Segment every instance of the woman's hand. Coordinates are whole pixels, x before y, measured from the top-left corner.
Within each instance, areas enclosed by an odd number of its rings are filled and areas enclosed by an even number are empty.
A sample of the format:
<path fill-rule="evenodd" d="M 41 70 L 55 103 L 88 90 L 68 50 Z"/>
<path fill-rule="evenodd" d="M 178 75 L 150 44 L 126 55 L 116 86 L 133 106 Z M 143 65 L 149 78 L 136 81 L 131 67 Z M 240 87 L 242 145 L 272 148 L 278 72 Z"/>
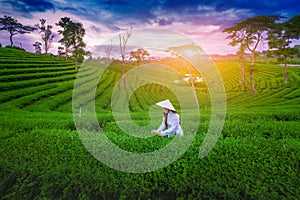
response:
<path fill-rule="evenodd" d="M 160 131 L 158 131 L 157 134 L 158 136 L 162 136 L 162 132 Z"/>
<path fill-rule="evenodd" d="M 158 136 L 162 136 L 162 132 L 157 130 L 152 130 L 151 133 L 153 134 L 157 134 Z"/>

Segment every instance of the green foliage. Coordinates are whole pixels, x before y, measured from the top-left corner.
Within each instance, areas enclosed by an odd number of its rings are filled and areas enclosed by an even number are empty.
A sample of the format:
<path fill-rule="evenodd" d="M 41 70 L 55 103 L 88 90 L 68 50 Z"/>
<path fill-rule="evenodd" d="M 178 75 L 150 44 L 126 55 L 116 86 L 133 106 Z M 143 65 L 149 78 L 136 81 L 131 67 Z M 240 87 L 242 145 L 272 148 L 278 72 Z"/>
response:
<path fill-rule="evenodd" d="M 35 25 L 35 26 L 41 35 L 42 39 L 44 43 L 45 54 L 47 54 L 49 49 L 50 49 L 50 46 L 55 36 L 56 35 L 52 33 L 51 29 L 53 28 L 52 25 L 47 25 L 47 26 L 45 25 L 46 21 L 46 20 L 42 18 L 41 20 L 40 18 L 40 24 Z"/>
<path fill-rule="evenodd" d="M 295 55 L 299 55 L 299 49 L 296 47 L 290 47 L 290 43 L 291 44 L 293 39 L 299 39 L 300 35 L 300 15 L 297 15 L 293 17 L 282 23 L 277 23 L 269 29 L 267 38 L 269 47 L 268 54 L 269 56 L 278 57 L 279 60 L 285 64 L 287 63 L 287 58 L 289 57 L 291 58 L 295 56 Z"/>
<path fill-rule="evenodd" d="M 290 38 L 295 39 L 299 39 L 300 37 L 300 14 L 299 14 L 297 15 L 296 15 L 285 22 L 284 21 L 285 28 L 286 26 L 287 36 L 288 34 Z"/>
<path fill-rule="evenodd" d="M 39 42 L 35 42 L 33 45 L 35 49 L 35 53 L 40 54 L 41 54 L 42 50 L 41 45 L 43 44 Z"/>
<path fill-rule="evenodd" d="M 19 34 L 23 34 L 27 33 L 28 34 L 36 30 L 36 28 L 31 26 L 27 26 L 20 23 L 15 19 L 10 16 L 3 15 L 5 16 L 3 17 L 1 17 L 0 20 L 0 31 L 5 30 L 9 32 L 10 36 L 10 46 L 13 46 L 13 36 Z"/>
<path fill-rule="evenodd" d="M 78 70 L 78 61 L 79 63 L 83 62 L 84 58 L 85 55 L 89 55 L 91 53 L 83 49 L 86 47 L 86 43 L 82 40 L 85 34 L 85 29 L 84 29 L 82 24 L 80 23 L 76 23 L 72 22 L 70 18 L 66 17 L 60 19 L 60 20 L 56 25 L 61 27 L 64 30 L 59 30 L 58 33 L 62 35 L 62 37 L 60 41 L 65 47 L 65 51 L 64 55 L 68 57 L 68 53 L 72 53 L 70 54 L 75 58 L 76 64 L 76 70 Z M 61 51 L 60 54 L 62 54 Z"/>
<path fill-rule="evenodd" d="M 243 21 L 238 23 L 231 27 L 224 29 L 223 32 L 225 32 L 229 34 L 226 39 L 230 39 L 231 40 L 229 44 L 232 46 L 239 46 L 239 54 L 244 54 L 245 50 L 249 50 L 252 54 L 252 64 L 254 64 L 254 55 L 257 48 L 259 44 L 262 40 L 263 38 L 263 34 L 268 32 L 269 29 L 274 26 L 276 20 L 278 20 L 282 17 L 275 15 L 270 15 L 268 16 L 257 16 L 250 18 L 248 18 Z"/>
<path fill-rule="evenodd" d="M 22 48 L 17 46 L 11 46 L 7 45 L 7 46 L 4 47 L 6 48 L 15 49 L 24 51 L 26 50 Z"/>
<path fill-rule="evenodd" d="M 300 68 L 291 66 L 289 85 L 284 86 L 283 67 L 269 64 L 256 64 L 254 77 L 258 95 L 245 94 L 239 82 L 239 65 L 235 62 L 217 63 L 224 82 L 227 94 L 227 114 L 222 134 L 213 150 L 204 159 L 199 159 L 199 149 L 205 137 L 210 121 L 211 113 L 210 100 L 205 98 L 205 92 L 202 87 L 196 88 L 200 106 L 200 120 L 196 138 L 186 152 L 179 159 L 162 169 L 142 174 L 126 173 L 112 169 L 95 159 L 83 145 L 77 133 L 72 112 L 72 92 L 75 77 L 74 62 L 66 62 L 63 58 L 32 54 L 15 49 L 0 48 L 0 74 L 1 79 L 0 112 L 0 195 L 2 199 L 296 199 L 299 195 L 299 179 L 300 111 Z M 130 136 L 117 126 L 111 111 L 111 97 L 114 88 L 121 78 L 120 64 L 114 63 L 99 77 L 95 76 L 95 69 L 82 67 L 78 75 L 82 77 L 82 85 L 99 79 L 97 88 L 95 104 L 98 122 L 108 138 L 122 149 L 134 152 L 151 152 L 159 149 L 171 142 L 172 138 L 151 137 L 143 139 Z M 129 99 L 130 114 L 135 123 L 142 127 L 150 123 L 149 110 L 155 103 L 163 98 L 169 98 L 179 107 L 176 97 L 170 89 L 158 84 L 146 84 L 136 90 Z M 83 107 L 82 115 L 89 114 L 89 108 Z M 136 78 L 128 76 L 127 80 L 132 84 Z M 85 106 L 85 94 L 79 96 Z M 135 66 L 125 65 L 126 72 Z M 162 116 L 156 116 L 158 126 Z M 125 125 L 131 121 L 123 120 Z M 184 131 L 188 134 L 188 126 Z"/>
<path fill-rule="evenodd" d="M 136 50 L 138 51 L 131 51 L 130 54 L 130 60 L 135 59 L 137 63 L 137 65 L 140 65 L 144 60 L 145 56 L 150 56 L 150 54 L 145 50 L 140 48 L 138 49 Z"/>
<path fill-rule="evenodd" d="M 292 198 L 298 194 L 297 187 L 299 181 L 297 164 L 299 160 L 299 135 L 294 131 L 299 129 L 299 123 L 289 123 L 278 121 L 274 124 L 268 118 L 273 115 L 265 115 L 265 119 L 258 120 L 249 113 L 245 118 L 239 120 L 240 112 L 236 112 L 230 115 L 224 127 L 223 135 L 212 152 L 203 159 L 198 159 L 198 151 L 208 124 L 203 120 L 197 137 L 193 144 L 182 157 L 170 165 L 163 169 L 143 174 L 133 174 L 121 172 L 111 169 L 97 161 L 83 146 L 76 132 L 72 130 L 72 114 L 54 113 L 22 112 L 12 118 L 12 114 L 1 112 L 1 142 L 6 148 L 0 149 L 3 156 L 1 160 L 1 196 L 7 198 L 61 198 L 76 199 L 84 196 L 91 199 L 106 197 L 107 198 L 180 198 L 228 198 L 232 199 L 241 198 L 255 199 L 260 198 Z M 109 138 L 123 149 L 138 152 L 152 151 L 161 147 L 168 143 L 171 139 L 154 137 L 144 141 L 128 136 L 110 122 L 110 118 L 101 118 L 102 124 Z M 105 125 L 102 120 L 108 120 Z M 243 119 L 247 119 L 246 123 Z"/>

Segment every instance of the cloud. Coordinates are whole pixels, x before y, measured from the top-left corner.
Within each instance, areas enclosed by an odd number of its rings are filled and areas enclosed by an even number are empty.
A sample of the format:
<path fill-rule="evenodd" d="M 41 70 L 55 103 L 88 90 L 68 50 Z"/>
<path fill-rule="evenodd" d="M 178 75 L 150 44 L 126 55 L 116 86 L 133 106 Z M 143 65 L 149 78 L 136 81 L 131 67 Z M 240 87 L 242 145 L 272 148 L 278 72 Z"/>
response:
<path fill-rule="evenodd" d="M 149 1 L 139 0 L 85 0 L 84 2 L 77 0 L 70 1 L 62 0 L 16 0 L 18 1 L 9 0 L 0 4 L 5 4 L 7 8 L 11 7 L 9 11 L 16 11 L 28 16 L 29 16 L 34 12 L 41 12 L 49 10 L 59 10 L 83 17 L 92 21 L 101 21 L 104 23 L 109 24 L 116 23 L 118 27 L 128 21 L 130 24 L 149 23 L 155 21 L 162 26 L 173 23 L 173 19 L 164 17 L 169 14 L 178 16 L 176 18 L 181 21 L 185 21 L 193 19 L 199 24 L 203 24 L 209 22 L 219 23 L 221 22 L 220 18 L 214 19 L 213 17 L 218 13 L 223 13 L 222 19 L 229 22 L 232 18 L 232 16 L 227 16 L 228 11 L 237 11 L 238 15 L 235 16 L 234 21 L 244 19 L 248 16 L 249 13 L 253 15 L 270 14 L 283 14 L 294 15 L 298 13 L 300 9 L 300 4 L 298 4 L 293 0 L 278 1 L 272 0 L 249 1 L 249 0 L 230 1 L 220 0 L 201 1 L 197 0 L 179 1 L 169 0 Z M 158 15 L 164 12 L 164 16 Z M 244 13 L 238 11 L 246 11 Z"/>
<path fill-rule="evenodd" d="M 213 25 L 220 26 L 220 28 L 231 26 L 231 25 L 248 17 L 251 17 L 255 15 L 250 9 L 234 9 L 236 8 L 222 10 L 222 11 L 215 6 L 199 5 L 192 7 L 186 7 L 179 10 L 166 10 L 161 7 L 154 9 L 151 11 L 156 18 L 152 20 L 150 20 L 150 24 L 156 24 L 162 26 L 170 25 L 177 23 L 191 24 L 196 26 L 209 25 Z"/>
<path fill-rule="evenodd" d="M 70 1 L 62 0 L 31 0 L 20 0 L 16 1 L 8 0 L 5 4 L 7 8 L 11 7 L 10 10 L 13 14 L 15 9 L 24 16 L 31 16 L 33 12 L 56 11 L 60 11 L 72 14 L 86 20 L 104 24 L 112 31 L 119 31 L 131 26 L 138 27 L 148 24 L 152 25 L 165 26 L 178 22 L 184 23 L 191 22 L 195 25 L 222 25 L 223 28 L 230 26 L 237 22 L 256 15 L 267 14 L 286 14 L 291 15 L 297 13 L 299 9 L 299 5 L 292 0 L 281 1 L 269 0 L 252 1 L 246 0 L 235 1 L 215 0 L 205 1 L 193 0 L 185 1 L 163 0 L 155 1 L 133 0 L 85 0 L 84 2 L 77 0 Z"/>
<path fill-rule="evenodd" d="M 265 15 L 276 14 L 280 14 L 288 10 L 289 16 L 286 17 L 291 17 L 296 14 L 299 13 L 300 8 L 300 4 L 297 3 L 293 0 L 278 1 L 274 0 L 267 0 L 251 1 L 247 0 L 231 1 L 226 1 L 218 0 L 214 2 L 214 5 L 221 10 L 236 9 L 248 9 L 256 15 Z"/>
<path fill-rule="evenodd" d="M 90 30 L 95 32 L 100 33 L 101 31 L 102 30 L 98 27 L 94 25 L 93 25 L 89 27 Z"/>
<path fill-rule="evenodd" d="M 161 26 L 171 25 L 173 22 L 172 20 L 169 20 L 165 18 L 158 18 L 158 19 L 157 23 Z"/>
<path fill-rule="evenodd" d="M 291 17 L 299 13 L 299 5 L 293 0 L 280 1 L 270 0 L 251 1 L 247 0 L 234 1 L 230 0 L 201 0 L 176 1 L 172 0 L 151 0 L 147 1 L 141 0 L 43 0 L 20 0 L 14 1 L 12 0 L 0 1 L 1 10 L 3 14 L 12 16 L 25 25 L 32 25 L 38 23 L 38 19 L 45 18 L 49 24 L 54 26 L 53 31 L 60 29 L 54 25 L 62 17 L 70 17 L 72 21 L 81 22 L 86 30 L 85 40 L 91 49 L 112 37 L 113 34 L 117 34 L 122 32 L 130 27 L 134 29 L 152 27 L 162 27 L 183 33 L 207 46 L 212 52 L 215 48 L 220 48 L 221 44 L 228 45 L 224 34 L 219 34 L 223 29 L 231 26 L 235 23 L 250 17 L 259 15 L 280 14 Z M 38 32 L 26 37 L 28 44 L 33 43 L 39 38 Z M 1 34 L 1 43 L 6 38 Z M 36 34 L 34 40 L 30 37 Z M 214 41 L 219 41 L 215 45 Z M 208 47 L 210 43 L 212 47 Z"/>
<path fill-rule="evenodd" d="M 49 10 L 55 10 L 55 6 L 50 2 L 43 0 L 6 0 L 3 4 L 5 5 L 3 6 L 9 9 L 7 10 L 6 10 L 2 8 L 3 11 L 7 13 L 10 12 L 14 13 L 17 12 L 24 16 L 30 17 L 32 12 L 43 12 Z"/>

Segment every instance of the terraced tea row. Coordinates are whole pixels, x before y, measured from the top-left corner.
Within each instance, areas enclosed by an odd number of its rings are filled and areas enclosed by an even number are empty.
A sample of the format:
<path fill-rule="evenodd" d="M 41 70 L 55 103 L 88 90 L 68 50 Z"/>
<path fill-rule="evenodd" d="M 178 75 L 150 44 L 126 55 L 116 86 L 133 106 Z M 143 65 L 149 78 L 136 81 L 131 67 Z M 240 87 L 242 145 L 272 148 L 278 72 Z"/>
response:
<path fill-rule="evenodd" d="M 299 76 L 300 68 L 294 67 L 288 67 L 289 81 L 288 85 L 285 85 L 284 74 L 284 68 L 280 66 L 269 65 L 265 64 L 256 64 L 254 68 L 253 77 L 254 85 L 257 93 L 254 95 L 252 94 L 250 85 L 249 80 L 249 69 L 248 67 L 245 69 L 247 89 L 246 95 L 243 91 L 243 87 L 241 82 L 240 73 L 240 66 L 236 63 L 219 63 L 219 69 L 221 73 L 225 84 L 227 97 L 227 102 L 229 106 L 238 107 L 255 107 L 272 106 L 281 105 L 285 104 L 290 106 L 299 104 L 299 84 L 300 78 Z"/>
<path fill-rule="evenodd" d="M 176 94 L 183 96 L 183 105 L 191 100 L 187 94 L 191 88 L 188 84 L 174 83 L 174 81 L 184 77 L 175 76 L 160 68 L 152 71 L 153 80 L 163 74 L 162 83 L 173 82 L 174 88 L 154 82 L 140 82 L 142 73 L 131 75 L 129 69 L 138 69 L 126 63 L 125 90 L 121 90 L 121 64 L 113 63 L 107 70 L 102 66 L 83 64 L 78 73 L 71 69 L 74 63 L 63 67 L 65 60 L 41 55 L 31 55 L 34 60 L 36 56 L 44 62 L 33 66 L 29 60 L 15 68 L 11 65 L 9 69 L 0 68 L 0 133 L 1 146 L 0 177 L 0 195 L 5 199 L 39 198 L 44 199 L 95 199 L 95 197 L 113 199 L 146 199 L 174 197 L 195 199 L 199 198 L 232 199 L 244 198 L 249 199 L 293 199 L 298 195 L 299 175 L 299 104 L 299 80 L 300 68 L 289 68 L 289 84 L 285 87 L 282 67 L 267 65 L 257 65 L 253 78 L 257 91 L 256 95 L 251 94 L 248 78 L 247 83 L 248 93 L 245 94 L 239 80 L 240 74 L 239 64 L 232 62 L 218 63 L 227 93 L 227 106 L 226 121 L 216 144 L 205 158 L 199 159 L 199 151 L 202 147 L 211 122 L 210 97 L 214 90 L 205 87 L 205 83 L 197 85 L 196 91 L 201 107 L 201 121 L 197 121 L 198 112 L 193 110 L 186 115 L 181 114 L 185 138 L 157 137 L 149 132 L 161 123 L 161 109 L 154 106 L 157 101 L 169 98 L 177 109 L 182 112 Z M 95 106 L 98 122 L 108 139 L 123 151 L 136 154 L 161 151 L 163 156 L 174 156 L 173 150 L 167 152 L 163 148 L 177 141 L 178 147 L 190 146 L 178 159 L 161 169 L 144 173 L 126 173 L 107 166 L 92 155 L 78 131 L 79 127 L 74 122 L 73 110 L 79 114 L 91 114 L 91 107 Z M 104 148 L 110 161 L 121 161 L 125 156 L 111 157 L 117 155 L 116 150 L 109 147 L 103 140 L 95 143 L 91 140 L 97 149 Z M 111 108 L 111 104 L 129 109 L 131 119 L 125 118 L 119 124 Z M 136 161 L 145 163 L 144 167 L 155 166 L 165 161 L 154 154 L 149 160 L 140 159 Z M 186 142 L 192 131 L 191 124 L 199 125 L 191 145 Z M 145 132 L 146 138 L 140 138 L 138 134 Z M 98 124 L 91 122 L 93 132 Z M 49 63 L 55 58 L 56 66 Z M 14 60 L 14 55 L 8 52 L 9 56 Z M 93 137 L 99 134 L 89 133 Z M 90 104 L 95 100 L 95 105 Z"/>
<path fill-rule="evenodd" d="M 2 63 L 3 57 L 0 61 L 1 70 L 0 68 L 0 85 L 1 95 L 0 99 L 1 107 L 25 109 L 31 111 L 49 111 L 54 110 L 72 112 L 72 93 L 74 86 L 74 81 L 77 76 L 80 76 L 82 93 L 80 99 L 81 105 L 86 105 L 91 101 L 86 95 L 95 89 L 89 88 L 92 82 L 98 81 L 98 86 L 95 92 L 95 98 L 96 110 L 110 110 L 112 103 L 119 98 L 121 85 L 119 81 L 121 77 L 121 68 L 120 64 L 113 63 L 99 78 L 96 74 L 96 68 L 90 67 L 82 68 L 79 75 L 74 69 L 74 63 L 67 62 L 62 58 L 54 58 L 43 55 L 35 55 L 24 53 L 31 55 L 28 59 L 28 63 L 24 62 L 21 64 L 12 64 Z M 284 67 L 268 65 L 256 65 L 253 77 L 257 94 L 252 96 L 248 78 L 249 67 L 246 68 L 247 94 L 244 93 L 240 77 L 240 66 L 235 62 L 225 62 L 223 63 L 217 63 L 225 85 L 227 98 L 227 105 L 230 107 L 253 107 L 283 105 L 291 105 L 299 104 L 300 69 L 296 67 L 289 68 L 289 84 L 285 87 L 284 76 Z M 133 92 L 132 96 L 125 95 L 124 101 L 129 101 L 129 109 L 132 111 L 147 111 L 156 102 L 164 98 L 169 98 L 173 101 L 178 102 L 173 92 L 181 92 L 176 88 L 168 88 L 162 85 L 156 83 L 146 84 L 134 91 L 136 81 L 138 81 L 138 76 L 126 75 L 126 81 L 129 90 Z M 200 107 L 210 105 L 209 90 L 201 85 L 196 91 L 200 103 Z M 163 68 L 161 72 L 172 80 L 179 79 L 178 75 L 168 75 L 171 71 Z M 5 57 L 12 59 L 17 59 L 18 54 L 8 51 Z M 31 63 L 29 61 L 35 62 L 34 58 L 39 58 L 41 63 L 37 64 Z M 126 72 L 134 68 L 134 66 L 126 65 Z M 114 90 L 116 90 L 114 98 L 112 95 Z M 119 106 L 125 106 L 125 103 Z"/>
<path fill-rule="evenodd" d="M 74 67 L 75 68 L 73 65 L 69 65 L 65 67 L 61 66 L 55 67 L 54 68 L 52 64 L 50 67 L 45 67 L 41 68 L 37 67 L 29 68 L 24 68 L 8 69 L 1 69 L 0 72 L 0 76 L 12 75 L 21 74 L 35 73 L 50 72 L 55 72 L 66 71 L 70 71 L 68 70 L 74 71 Z"/>

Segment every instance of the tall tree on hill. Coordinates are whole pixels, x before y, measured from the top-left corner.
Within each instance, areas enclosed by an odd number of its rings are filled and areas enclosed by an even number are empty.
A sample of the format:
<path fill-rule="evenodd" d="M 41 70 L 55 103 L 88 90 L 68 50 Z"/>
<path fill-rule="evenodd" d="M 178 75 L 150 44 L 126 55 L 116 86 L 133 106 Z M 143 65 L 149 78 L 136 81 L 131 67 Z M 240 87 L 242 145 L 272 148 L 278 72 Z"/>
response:
<path fill-rule="evenodd" d="M 111 40 L 109 45 L 106 47 L 105 52 L 106 56 L 105 61 L 106 59 L 106 65 L 109 65 L 110 61 L 111 63 L 110 56 L 112 49 L 113 45 L 112 44 L 112 40 Z"/>
<path fill-rule="evenodd" d="M 5 30 L 9 32 L 10 34 L 10 46 L 13 46 L 13 36 L 19 34 L 23 34 L 27 33 L 29 34 L 35 30 L 36 30 L 36 28 L 31 26 L 25 26 L 20 23 L 15 19 L 10 16 L 3 15 L 5 16 L 1 18 L 0 19 L 0 31 Z"/>
<path fill-rule="evenodd" d="M 246 34 L 241 25 L 242 24 L 237 24 L 233 27 L 231 27 L 223 30 L 223 32 L 226 32 L 230 34 L 226 39 L 231 39 L 231 41 L 229 44 L 229 45 L 234 46 L 239 46 L 239 49 L 237 53 L 239 57 L 241 64 L 241 72 L 242 84 L 244 88 L 244 92 L 246 93 L 247 91 L 245 75 L 245 49 L 246 43 L 245 45 L 246 39 Z"/>
<path fill-rule="evenodd" d="M 61 20 L 56 25 L 60 26 L 64 29 L 57 32 L 63 36 L 62 39 L 58 42 L 61 42 L 64 46 L 65 44 L 65 55 L 68 56 L 68 53 L 72 53 L 70 54 L 75 58 L 76 64 L 76 70 L 78 70 L 78 63 L 82 62 L 84 60 L 84 56 L 90 54 L 90 52 L 83 50 L 86 46 L 85 41 L 84 43 L 83 38 L 85 34 L 85 29 L 84 29 L 82 24 L 80 23 L 76 23 L 71 21 L 70 18 L 64 17 L 65 18 L 61 18 Z"/>
<path fill-rule="evenodd" d="M 125 87 L 125 57 L 126 47 L 128 40 L 131 36 L 132 32 L 132 28 L 131 26 L 130 30 L 126 30 L 126 31 L 123 35 L 119 34 L 119 38 L 120 50 L 122 61 L 122 89 L 126 88 Z"/>
<path fill-rule="evenodd" d="M 245 45 L 242 43 L 240 46 L 238 51 L 237 54 L 239 61 L 241 64 L 241 76 L 242 78 L 241 81 L 242 79 L 241 83 L 243 87 L 245 93 L 247 93 L 247 86 L 245 76 Z"/>
<path fill-rule="evenodd" d="M 72 56 L 75 57 L 76 65 L 76 70 L 78 70 L 78 63 L 79 63 L 83 62 L 84 58 L 85 55 L 89 55 L 89 52 L 84 50 L 85 46 L 86 48 L 86 44 L 83 40 L 83 38 L 85 34 L 85 29 L 84 29 L 82 24 L 80 23 L 73 23 L 73 22 L 68 25 L 69 36 L 69 40 L 71 49 Z"/>
<path fill-rule="evenodd" d="M 279 23 L 275 24 L 273 28 L 269 31 L 268 36 L 268 44 L 270 49 L 268 52 L 269 55 L 280 57 L 282 58 L 284 63 L 285 69 L 284 76 L 286 86 L 288 83 L 288 70 L 286 61 L 288 57 L 292 57 L 298 54 L 299 54 L 299 50 L 296 46 L 292 48 L 290 45 L 291 44 L 293 39 L 299 39 L 300 37 L 300 15 L 296 15 L 285 22 L 283 23 Z"/>
<path fill-rule="evenodd" d="M 242 79 L 244 86 L 244 91 L 246 92 L 244 71 L 245 73 L 244 64 L 244 55 L 245 50 L 251 51 L 251 67 L 249 71 L 249 77 L 252 93 L 255 94 L 256 92 L 253 80 L 253 73 L 254 69 L 253 68 L 255 60 L 255 52 L 259 44 L 264 38 L 264 33 L 265 35 L 269 29 L 274 25 L 276 20 L 280 19 L 280 16 L 274 15 L 268 16 L 257 16 L 252 18 L 248 18 L 245 20 L 234 25 L 234 26 L 222 30 L 230 35 L 225 39 L 230 39 L 231 41 L 229 44 L 232 46 L 239 46 L 239 52 L 242 56 L 242 70 L 241 68 Z"/>
<path fill-rule="evenodd" d="M 41 20 L 40 18 L 40 24 L 36 24 L 35 27 L 38 29 L 44 43 L 44 46 L 45 54 L 47 54 L 53 40 L 56 35 L 53 33 L 52 33 L 51 29 L 53 28 L 52 25 L 47 25 L 47 26 L 45 25 L 46 21 L 46 20 L 42 18 Z"/>
<path fill-rule="evenodd" d="M 188 54 L 191 52 L 197 52 L 198 48 L 192 44 L 190 45 L 176 46 L 170 47 L 165 51 L 168 52 L 173 56 L 173 57 L 181 59 L 184 59 L 184 56 L 182 55 Z M 190 75 L 190 79 L 193 93 L 195 102 L 196 102 L 197 106 L 197 107 L 201 107 L 200 106 L 197 95 L 194 82 L 195 78 L 191 72 L 190 62 L 186 64 L 188 74 Z"/>
<path fill-rule="evenodd" d="M 69 49 L 70 45 L 68 41 L 68 35 L 67 26 L 70 22 L 71 24 L 71 19 L 67 17 L 63 17 L 65 18 L 61 18 L 59 22 L 54 25 L 62 27 L 62 30 L 58 30 L 58 33 L 63 36 L 62 37 L 59 41 L 64 47 L 65 52 L 64 53 L 66 60 L 68 59 L 70 49 L 69 51 Z"/>

